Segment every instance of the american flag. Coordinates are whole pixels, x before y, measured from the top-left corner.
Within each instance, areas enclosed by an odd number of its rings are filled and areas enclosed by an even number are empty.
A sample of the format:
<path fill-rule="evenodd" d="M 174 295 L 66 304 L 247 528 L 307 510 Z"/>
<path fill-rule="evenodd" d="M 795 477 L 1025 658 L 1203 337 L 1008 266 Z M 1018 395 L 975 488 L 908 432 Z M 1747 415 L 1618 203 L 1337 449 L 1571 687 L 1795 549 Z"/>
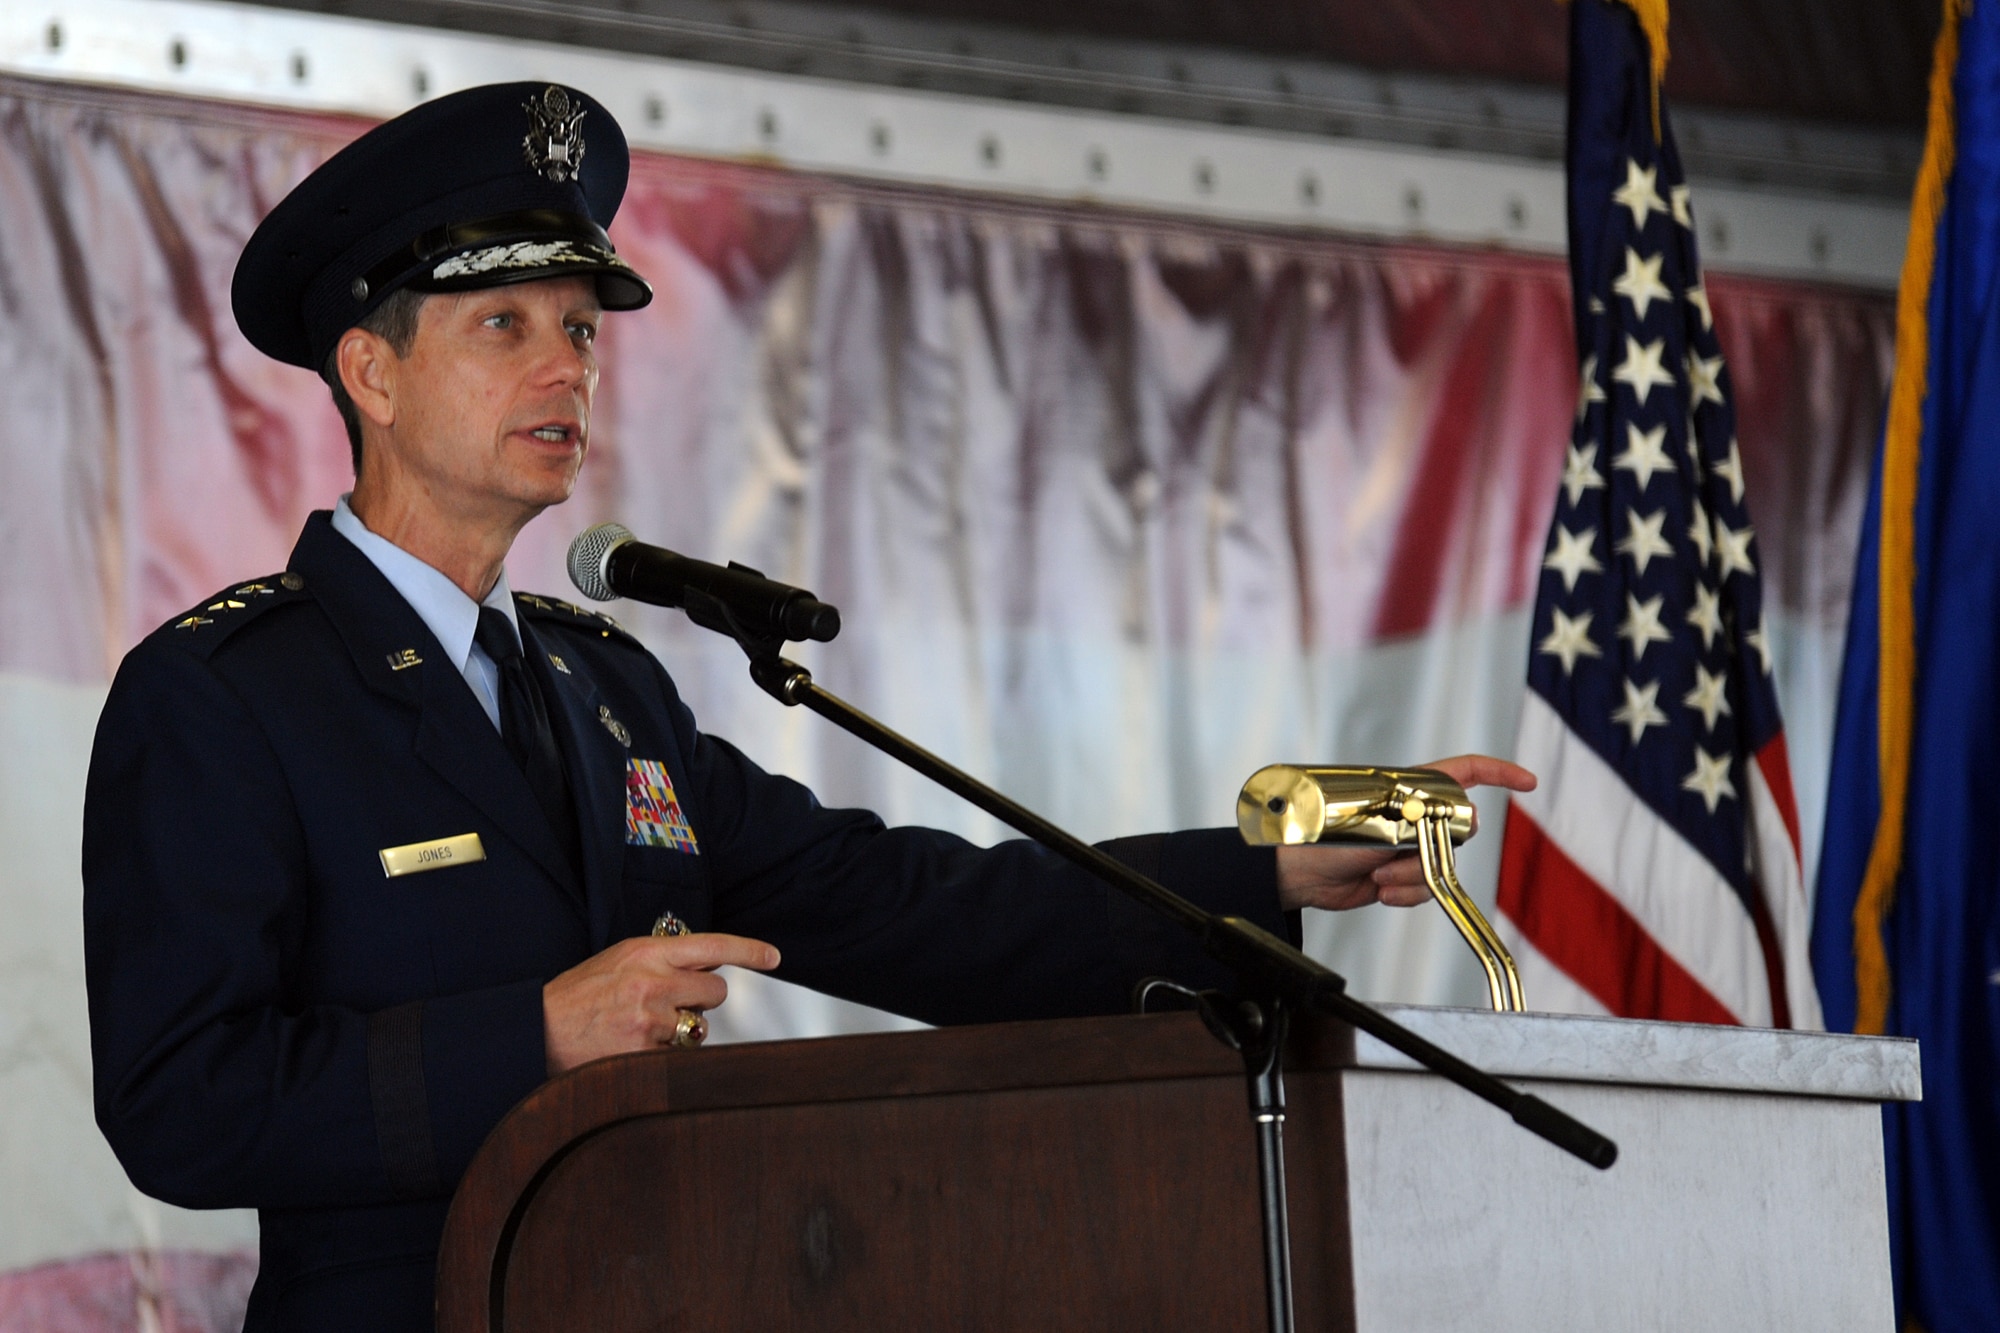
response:
<path fill-rule="evenodd" d="M 1657 85 L 1649 38 L 1631 9 L 1612 0 L 1573 0 L 1569 163 L 1571 264 L 1581 374 L 1577 408 L 1539 584 L 1517 758 L 1543 779 L 1538 791 L 1513 801 L 1505 832 L 1499 904 L 1521 967 L 1528 1007 L 1707 1022 L 1818 1028 L 1822 1020 L 1807 958 L 1808 926 L 1796 813 L 1775 689 L 1757 543 L 1748 513 L 1728 379 L 1698 261 L 1694 213 Z"/>

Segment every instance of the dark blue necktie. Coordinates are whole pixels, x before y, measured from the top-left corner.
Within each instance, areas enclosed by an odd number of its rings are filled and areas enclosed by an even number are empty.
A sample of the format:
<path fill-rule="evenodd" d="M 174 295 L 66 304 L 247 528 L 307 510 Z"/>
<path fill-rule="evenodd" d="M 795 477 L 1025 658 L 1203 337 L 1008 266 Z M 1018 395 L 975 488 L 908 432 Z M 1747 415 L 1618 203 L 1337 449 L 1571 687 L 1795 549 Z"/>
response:
<path fill-rule="evenodd" d="M 475 640 L 498 667 L 502 740 L 532 789 L 573 868 L 579 868 L 577 823 L 560 751 L 556 743 L 539 683 L 526 663 L 512 625 L 499 609 L 481 606 Z"/>

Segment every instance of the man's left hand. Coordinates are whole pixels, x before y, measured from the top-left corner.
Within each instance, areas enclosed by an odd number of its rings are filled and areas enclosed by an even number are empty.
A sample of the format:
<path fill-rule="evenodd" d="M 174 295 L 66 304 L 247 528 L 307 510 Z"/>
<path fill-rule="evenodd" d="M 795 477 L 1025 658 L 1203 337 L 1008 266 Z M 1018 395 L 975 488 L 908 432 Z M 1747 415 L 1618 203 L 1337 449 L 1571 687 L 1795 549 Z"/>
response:
<path fill-rule="evenodd" d="M 1277 848 L 1277 880 L 1281 906 L 1288 911 L 1309 907 L 1341 911 L 1380 902 L 1396 906 L 1412 906 L 1428 900 L 1429 894 L 1416 853 L 1353 845 L 1296 845 Z M 1538 783 L 1534 774 L 1516 764 L 1490 756 L 1466 755 L 1422 765 L 1446 773 L 1466 789 L 1490 784 L 1517 792 L 1532 791 Z"/>

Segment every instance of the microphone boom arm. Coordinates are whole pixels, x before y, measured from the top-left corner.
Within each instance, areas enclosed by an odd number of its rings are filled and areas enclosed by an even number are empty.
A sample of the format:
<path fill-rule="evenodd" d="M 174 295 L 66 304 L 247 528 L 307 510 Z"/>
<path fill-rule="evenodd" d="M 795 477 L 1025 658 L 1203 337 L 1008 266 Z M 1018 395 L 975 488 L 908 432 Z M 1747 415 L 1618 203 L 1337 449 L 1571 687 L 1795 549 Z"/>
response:
<path fill-rule="evenodd" d="M 1208 954 L 1281 1001 L 1346 1022 L 1506 1112 L 1518 1124 L 1592 1166 L 1608 1170 L 1617 1157 L 1616 1143 L 1537 1097 L 1514 1088 L 1434 1044 L 1346 992 L 1344 978 L 1248 920 L 1208 912 L 964 772 L 818 685 L 804 666 L 778 655 L 775 644 L 738 638 L 750 658 L 751 679 L 781 703 L 809 709 L 1139 901 L 1199 939 Z"/>
<path fill-rule="evenodd" d="M 585 595 L 604 601 L 626 592 L 657 604 L 681 607 L 696 624 L 732 636 L 749 658 L 751 679 L 783 704 L 807 708 L 1019 831 L 1193 934 L 1208 954 L 1232 970 L 1247 993 L 1219 1007 L 1210 992 L 1196 996 L 1210 1030 L 1241 1055 L 1257 1141 L 1268 1325 L 1272 1333 L 1291 1333 L 1294 1326 L 1282 1130 L 1285 1114 L 1281 1064 L 1289 1007 L 1303 1008 L 1344 1021 L 1510 1114 L 1516 1123 L 1601 1171 L 1613 1165 L 1619 1151 L 1611 1140 L 1538 1098 L 1518 1090 L 1435 1045 L 1347 993 L 1345 979 L 1246 919 L 1208 912 L 981 782 L 817 685 L 806 668 L 780 655 L 787 639 L 831 639 L 839 630 L 839 613 L 802 590 L 771 582 L 744 566 L 715 567 L 641 544 L 617 524 L 599 524 L 574 540 L 567 559 L 572 580 Z M 1437 893 L 1441 877 L 1457 888 L 1450 866 L 1452 834 L 1461 821 L 1470 832 L 1470 802 L 1447 800 L 1406 803 L 1398 817 L 1420 822 L 1432 838 L 1421 845 L 1426 876 Z M 1354 821 L 1325 819 L 1314 837 Z M 1361 826 L 1389 822 L 1356 809 Z M 1266 802 L 1256 808 L 1282 815 L 1281 802 Z"/>

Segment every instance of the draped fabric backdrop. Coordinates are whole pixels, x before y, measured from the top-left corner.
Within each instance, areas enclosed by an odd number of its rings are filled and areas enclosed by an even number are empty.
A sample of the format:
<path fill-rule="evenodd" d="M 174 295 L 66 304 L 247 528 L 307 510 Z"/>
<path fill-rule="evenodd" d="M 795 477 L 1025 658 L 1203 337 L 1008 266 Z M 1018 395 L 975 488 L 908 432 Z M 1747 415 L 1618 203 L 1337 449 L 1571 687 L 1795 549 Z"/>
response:
<path fill-rule="evenodd" d="M 827 685 L 1088 837 L 1230 822 L 1241 779 L 1272 760 L 1407 762 L 1511 746 L 1526 664 L 1528 612 L 1576 392 L 1566 276 L 1561 259 L 1351 242 L 873 188 L 757 168 L 641 156 L 614 237 L 659 291 L 649 310 L 609 319 L 592 452 L 575 500 L 529 525 L 509 565 L 514 587 L 567 594 L 560 557 L 582 526 L 615 517 L 647 539 L 807 585 L 844 610 L 844 635 L 804 656 Z M 317 380 L 257 355 L 236 333 L 226 299 L 235 257 L 259 217 L 361 122 L 19 81 L 0 81 L 0 957 L 0 1330 L 132 1327 L 136 1309 L 166 1328 L 233 1328 L 252 1262 L 247 1214 L 186 1214 L 134 1195 L 91 1124 L 79 919 L 80 798 L 93 728 L 110 673 L 136 638 L 226 583 L 281 569 L 301 520 L 350 483 L 345 437 Z M 1808 849 L 1816 848 L 1829 719 L 1859 511 L 1891 350 L 1887 296 L 1714 275 L 1709 288 L 1734 378 L 1751 503 L 1763 548 Z M 836 801 L 993 840 L 995 824 L 750 685 L 736 648 L 655 609 L 614 607 L 666 660 L 704 724 Z M 1313 920 L 1308 946 L 1371 997 L 1480 1004 L 1480 972 L 1434 908 Z M 727 1038 L 832 1032 L 886 1021 L 759 979 L 741 979 L 715 1026 Z M 1467 883 L 1490 904 L 1498 838 L 1465 851 Z M 227 857 L 230 828 L 188 829 L 188 856 Z"/>

